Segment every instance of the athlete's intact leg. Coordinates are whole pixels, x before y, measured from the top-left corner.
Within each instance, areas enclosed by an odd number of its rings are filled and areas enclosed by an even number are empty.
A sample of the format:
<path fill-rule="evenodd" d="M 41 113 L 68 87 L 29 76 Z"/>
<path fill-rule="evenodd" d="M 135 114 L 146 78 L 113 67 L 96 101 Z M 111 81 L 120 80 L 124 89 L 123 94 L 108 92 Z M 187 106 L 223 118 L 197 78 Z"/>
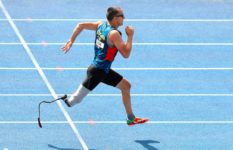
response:
<path fill-rule="evenodd" d="M 111 69 L 110 70 L 106 77 L 102 82 L 108 85 L 110 85 L 114 87 L 116 87 L 121 90 L 123 103 L 127 114 L 127 123 L 128 125 L 132 125 L 144 123 L 148 121 L 148 119 L 143 118 L 135 117 L 133 112 L 132 110 L 131 101 L 131 97 L 130 93 L 131 85 L 129 81 L 123 78 L 123 76 Z"/>
<path fill-rule="evenodd" d="M 121 91 L 123 103 L 127 114 L 129 117 L 129 115 L 133 115 L 133 113 L 131 103 L 131 99 L 130 92 L 131 86 L 130 82 L 123 78 L 117 85 L 116 87 L 120 89 Z"/>

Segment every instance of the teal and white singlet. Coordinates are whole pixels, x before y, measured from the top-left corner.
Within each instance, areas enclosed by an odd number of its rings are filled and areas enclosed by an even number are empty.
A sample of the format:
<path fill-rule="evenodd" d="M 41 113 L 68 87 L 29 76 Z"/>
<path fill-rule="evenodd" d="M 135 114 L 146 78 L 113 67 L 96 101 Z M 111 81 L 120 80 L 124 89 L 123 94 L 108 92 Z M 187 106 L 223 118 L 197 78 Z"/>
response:
<path fill-rule="evenodd" d="M 108 36 L 111 30 L 116 30 L 112 27 L 106 22 L 105 22 L 99 26 L 96 31 L 95 46 L 94 45 L 95 52 L 95 56 L 93 61 L 92 64 L 95 67 L 103 70 L 107 73 L 108 73 L 111 67 L 111 65 L 118 51 L 116 47 L 110 47 L 108 44 Z M 120 34 L 121 34 L 120 31 L 117 30 Z"/>

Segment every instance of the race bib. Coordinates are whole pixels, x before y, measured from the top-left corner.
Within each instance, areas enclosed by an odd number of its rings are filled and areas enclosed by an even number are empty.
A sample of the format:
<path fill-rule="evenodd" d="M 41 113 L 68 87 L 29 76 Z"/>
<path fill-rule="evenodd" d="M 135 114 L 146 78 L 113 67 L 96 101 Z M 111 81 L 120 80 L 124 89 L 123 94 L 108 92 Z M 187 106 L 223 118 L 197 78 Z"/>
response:
<path fill-rule="evenodd" d="M 96 42 L 96 47 L 99 49 L 104 49 L 104 43 L 102 42 L 97 39 Z"/>

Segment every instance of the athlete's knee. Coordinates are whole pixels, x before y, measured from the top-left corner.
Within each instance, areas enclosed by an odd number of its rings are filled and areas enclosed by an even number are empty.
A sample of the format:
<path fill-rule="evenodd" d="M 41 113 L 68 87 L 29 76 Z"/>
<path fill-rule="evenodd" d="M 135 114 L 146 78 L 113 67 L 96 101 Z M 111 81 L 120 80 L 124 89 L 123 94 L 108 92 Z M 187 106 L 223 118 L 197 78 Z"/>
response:
<path fill-rule="evenodd" d="M 130 90 L 131 88 L 131 83 L 130 82 L 126 80 L 126 81 L 125 85 L 126 83 L 125 87 L 126 85 L 126 90 Z"/>
<path fill-rule="evenodd" d="M 90 91 L 90 90 L 85 87 L 81 84 L 75 93 L 69 98 L 68 102 L 70 105 L 71 106 L 72 106 L 79 103 L 83 100 L 85 96 L 87 96 Z"/>
<path fill-rule="evenodd" d="M 75 95 L 73 95 L 69 98 L 68 103 L 69 103 L 71 107 L 75 105 L 76 104 L 82 103 L 80 102 L 82 101 L 84 97 L 82 97 Z"/>
<path fill-rule="evenodd" d="M 131 87 L 131 83 L 127 80 L 126 79 L 122 79 L 122 81 L 120 83 L 119 87 L 122 92 L 126 92 L 130 91 Z"/>

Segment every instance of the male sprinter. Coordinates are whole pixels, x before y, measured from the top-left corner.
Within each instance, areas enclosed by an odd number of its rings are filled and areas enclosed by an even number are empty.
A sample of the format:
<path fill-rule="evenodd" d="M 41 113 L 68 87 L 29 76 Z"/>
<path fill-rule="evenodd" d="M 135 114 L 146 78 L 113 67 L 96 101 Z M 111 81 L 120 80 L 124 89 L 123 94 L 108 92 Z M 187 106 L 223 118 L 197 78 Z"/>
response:
<path fill-rule="evenodd" d="M 70 107 L 76 104 L 81 102 L 84 97 L 91 91 L 101 82 L 106 84 L 117 88 L 121 90 L 122 96 L 123 101 L 128 118 L 127 123 L 129 125 L 141 124 L 146 122 L 150 119 L 139 118 L 134 115 L 131 107 L 131 103 L 130 90 L 131 86 L 129 82 L 118 73 L 111 69 L 111 65 L 118 51 L 124 58 L 128 58 L 131 52 L 132 47 L 132 43 L 134 31 L 133 27 L 129 26 L 125 27 L 125 31 L 128 37 L 127 43 L 124 43 L 121 36 L 121 32 L 116 29 L 123 24 L 124 18 L 123 10 L 118 7 L 111 7 L 107 9 L 107 22 L 87 22 L 79 23 L 74 30 L 72 35 L 68 42 L 64 46 L 62 49 L 66 54 L 69 51 L 76 38 L 80 33 L 84 29 L 90 30 L 94 30 L 96 32 L 95 43 L 94 50 L 95 48 L 95 55 L 94 59 L 92 63 L 89 67 L 87 71 L 87 77 L 79 87 L 75 93 L 68 99 L 65 100 L 65 103 Z"/>

